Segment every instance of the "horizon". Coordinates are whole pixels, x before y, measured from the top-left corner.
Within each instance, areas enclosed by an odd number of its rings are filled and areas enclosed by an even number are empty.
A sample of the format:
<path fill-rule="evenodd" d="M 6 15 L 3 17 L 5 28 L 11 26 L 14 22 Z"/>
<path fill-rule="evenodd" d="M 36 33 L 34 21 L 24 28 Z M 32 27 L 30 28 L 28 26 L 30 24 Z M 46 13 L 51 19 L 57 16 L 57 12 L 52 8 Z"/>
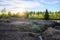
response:
<path fill-rule="evenodd" d="M 60 9 L 60 2 L 59 4 L 60 0 L 0 0 L 0 10 L 3 10 L 1 9 L 6 8 L 7 11 L 12 11 L 16 12 L 23 11 L 46 11 L 44 10 L 48 9 L 48 11 L 54 11 L 52 12 L 59 11 Z"/>

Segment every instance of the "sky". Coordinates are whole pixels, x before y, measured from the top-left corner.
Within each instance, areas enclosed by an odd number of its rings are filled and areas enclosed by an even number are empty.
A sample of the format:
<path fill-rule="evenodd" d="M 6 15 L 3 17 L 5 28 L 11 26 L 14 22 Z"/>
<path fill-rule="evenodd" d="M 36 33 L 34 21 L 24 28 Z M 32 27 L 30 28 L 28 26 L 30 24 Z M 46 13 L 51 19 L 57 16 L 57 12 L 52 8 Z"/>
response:
<path fill-rule="evenodd" d="M 4 9 L 5 7 L 7 11 L 16 11 L 14 12 L 19 11 L 45 11 L 47 9 L 50 11 L 56 11 L 60 10 L 60 0 L 0 0 L 0 10 Z"/>

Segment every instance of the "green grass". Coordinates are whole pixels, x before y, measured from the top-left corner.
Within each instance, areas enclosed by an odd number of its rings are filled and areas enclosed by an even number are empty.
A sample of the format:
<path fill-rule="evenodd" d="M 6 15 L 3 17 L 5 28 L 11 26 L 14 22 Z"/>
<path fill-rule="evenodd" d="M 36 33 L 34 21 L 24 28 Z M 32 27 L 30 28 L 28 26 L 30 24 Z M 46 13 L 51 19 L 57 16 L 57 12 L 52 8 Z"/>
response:
<path fill-rule="evenodd" d="M 43 18 L 45 17 L 41 14 L 39 15 L 29 15 L 29 18 Z"/>
<path fill-rule="evenodd" d="M 40 15 L 36 14 L 31 14 L 33 15 L 29 15 L 29 18 L 37 18 L 44 19 L 44 14 L 38 14 Z M 49 14 L 49 19 L 60 19 L 60 14 Z"/>

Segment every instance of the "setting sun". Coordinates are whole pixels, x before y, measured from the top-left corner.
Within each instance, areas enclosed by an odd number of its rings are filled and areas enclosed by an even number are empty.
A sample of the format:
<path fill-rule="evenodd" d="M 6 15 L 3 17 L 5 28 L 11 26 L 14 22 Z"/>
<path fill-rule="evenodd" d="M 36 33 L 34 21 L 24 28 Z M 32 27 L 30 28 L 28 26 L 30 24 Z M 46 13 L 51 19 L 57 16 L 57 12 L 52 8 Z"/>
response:
<path fill-rule="evenodd" d="M 16 16 L 20 18 L 23 18 L 27 15 L 23 12 L 19 12 L 15 14 L 17 15 Z"/>

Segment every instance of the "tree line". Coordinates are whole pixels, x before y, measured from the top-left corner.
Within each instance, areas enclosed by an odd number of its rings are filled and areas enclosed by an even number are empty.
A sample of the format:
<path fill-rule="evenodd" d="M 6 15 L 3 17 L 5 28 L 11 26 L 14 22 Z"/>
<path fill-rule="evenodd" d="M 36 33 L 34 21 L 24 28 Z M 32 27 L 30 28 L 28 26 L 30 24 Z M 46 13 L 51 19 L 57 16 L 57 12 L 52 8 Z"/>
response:
<path fill-rule="evenodd" d="M 36 11 L 32 12 L 34 11 L 28 12 L 26 12 L 28 15 L 27 14 L 28 18 L 33 18 L 31 19 L 35 18 L 48 20 L 51 19 L 55 20 L 54 19 L 58 20 L 56 19 L 60 19 L 60 11 L 53 12 L 49 11 L 46 9 L 43 13 L 42 11 L 34 12 Z"/>
<path fill-rule="evenodd" d="M 43 19 L 47 20 L 52 19 L 60 19 L 60 11 L 53 12 L 49 11 L 46 9 L 44 12 L 40 11 L 34 12 L 36 11 L 32 11 L 28 12 L 29 11 L 24 12 L 26 16 L 24 16 L 24 18 L 37 19 Z M 6 9 L 4 8 L 5 9 L 1 10 L 0 18 L 6 18 L 17 17 L 18 16 L 17 14 L 18 13 L 19 15 L 18 11 L 16 14 L 15 14 L 11 15 L 13 14 L 9 11 L 6 15 Z"/>

